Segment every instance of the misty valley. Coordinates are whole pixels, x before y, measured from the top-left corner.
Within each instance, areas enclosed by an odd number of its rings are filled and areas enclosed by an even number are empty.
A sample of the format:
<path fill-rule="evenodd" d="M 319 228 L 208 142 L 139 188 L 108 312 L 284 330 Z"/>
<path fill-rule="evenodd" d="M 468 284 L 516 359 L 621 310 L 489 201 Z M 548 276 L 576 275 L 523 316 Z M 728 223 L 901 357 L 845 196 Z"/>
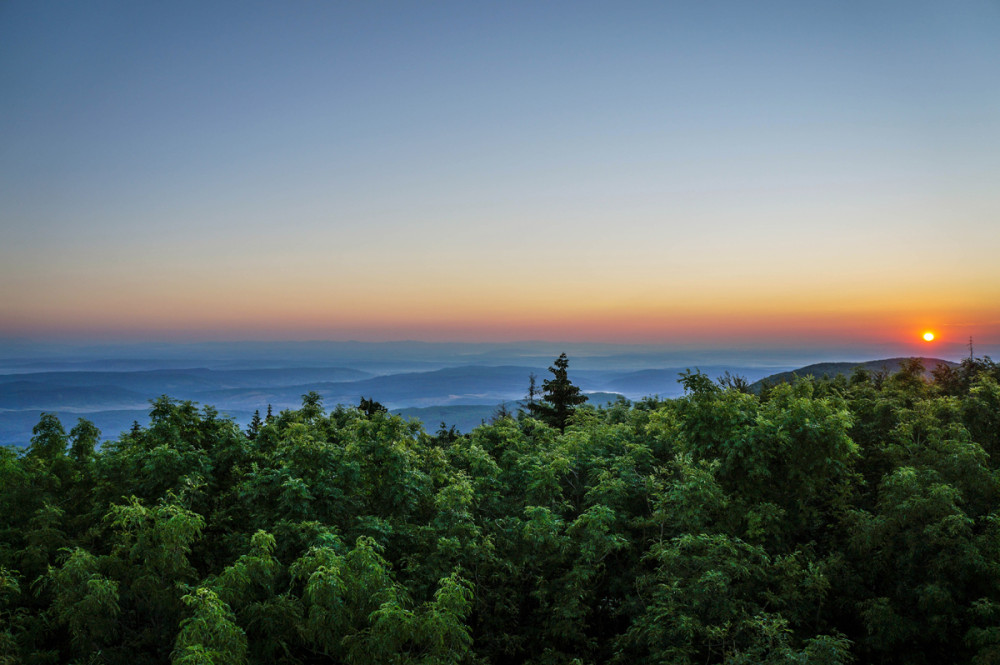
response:
<path fill-rule="evenodd" d="M 395 413 L 421 420 L 429 428 L 442 423 L 466 432 L 490 418 L 503 403 L 513 407 L 525 397 L 531 373 L 540 377 L 553 356 L 536 347 L 377 344 L 355 345 L 341 343 L 320 345 L 263 345 L 225 353 L 216 348 L 137 348 L 134 357 L 83 356 L 77 351 L 0 361 L 0 444 L 25 445 L 41 412 L 56 414 L 68 423 L 82 417 L 96 424 L 105 439 L 114 439 L 136 422 L 146 422 L 152 401 L 162 396 L 209 405 L 246 427 L 256 410 L 263 414 L 270 405 L 274 412 L 299 406 L 303 394 L 317 391 L 327 405 L 357 405 L 362 397 L 375 398 Z M 586 356 L 574 357 L 573 379 L 596 405 L 611 402 L 619 396 L 635 400 L 648 396 L 675 397 L 684 391 L 677 379 L 687 366 L 669 365 L 650 370 L 648 364 L 679 359 L 651 355 L 621 356 L 588 348 Z M 793 366 L 777 363 L 749 366 L 709 358 L 701 369 L 715 377 L 728 371 L 754 381 Z"/>

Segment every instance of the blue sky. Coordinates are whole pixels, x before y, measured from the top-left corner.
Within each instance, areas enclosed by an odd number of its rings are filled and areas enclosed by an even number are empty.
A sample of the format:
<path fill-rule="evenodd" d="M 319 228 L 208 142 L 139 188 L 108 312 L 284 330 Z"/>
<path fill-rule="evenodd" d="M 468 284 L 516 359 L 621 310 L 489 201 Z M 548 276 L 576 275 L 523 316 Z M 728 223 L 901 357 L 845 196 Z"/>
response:
<path fill-rule="evenodd" d="M 1000 6 L 995 3 L 350 3 L 10 3 L 0 5 L 0 205 L 5 241 L 0 249 L 0 336 L 84 335 L 141 338 L 284 338 L 477 339 L 567 338 L 609 342 L 715 339 L 720 329 L 757 340 L 810 335 L 884 341 L 926 326 L 998 335 L 1000 212 Z"/>

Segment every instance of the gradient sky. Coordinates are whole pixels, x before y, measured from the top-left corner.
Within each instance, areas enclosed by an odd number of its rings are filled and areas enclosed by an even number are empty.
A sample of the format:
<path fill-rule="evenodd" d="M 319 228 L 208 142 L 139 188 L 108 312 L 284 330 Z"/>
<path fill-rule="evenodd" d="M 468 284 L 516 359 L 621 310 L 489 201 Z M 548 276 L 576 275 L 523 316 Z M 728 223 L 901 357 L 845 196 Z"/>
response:
<path fill-rule="evenodd" d="M 3 2 L 0 15 L 0 337 L 145 340 L 284 339 L 556 340 L 762 346 L 787 344 L 912 343 L 928 328 L 944 343 L 1000 344 L 1000 8 L 998 2 L 794 2 L 517 3 L 175 2 Z"/>

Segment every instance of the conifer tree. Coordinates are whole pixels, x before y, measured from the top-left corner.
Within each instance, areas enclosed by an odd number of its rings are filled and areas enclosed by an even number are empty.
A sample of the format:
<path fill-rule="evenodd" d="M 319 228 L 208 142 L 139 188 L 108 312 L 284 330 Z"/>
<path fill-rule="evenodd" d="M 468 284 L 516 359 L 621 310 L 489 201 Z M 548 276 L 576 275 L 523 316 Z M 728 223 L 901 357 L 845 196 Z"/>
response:
<path fill-rule="evenodd" d="M 586 396 L 582 395 L 579 387 L 573 384 L 568 378 L 568 359 L 565 353 L 561 353 L 549 370 L 553 374 L 553 378 L 544 380 L 542 388 L 542 399 L 537 402 L 528 404 L 529 411 L 532 416 L 546 423 L 563 431 L 570 417 L 576 406 L 587 401 Z"/>
<path fill-rule="evenodd" d="M 250 440 L 255 440 L 262 426 L 263 426 L 263 422 L 260 416 L 258 408 L 255 412 L 248 429 L 246 432 L 247 436 Z"/>

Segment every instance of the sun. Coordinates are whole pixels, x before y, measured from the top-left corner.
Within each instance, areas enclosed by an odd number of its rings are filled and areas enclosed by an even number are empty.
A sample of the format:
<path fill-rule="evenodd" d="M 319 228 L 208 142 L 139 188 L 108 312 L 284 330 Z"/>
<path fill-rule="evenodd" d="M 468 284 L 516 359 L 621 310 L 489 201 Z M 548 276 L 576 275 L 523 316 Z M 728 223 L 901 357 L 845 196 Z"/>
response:
<path fill-rule="evenodd" d="M 936 338 L 935 337 L 934 333 L 928 331 L 923 334 L 923 339 L 928 342 L 932 341 Z"/>

